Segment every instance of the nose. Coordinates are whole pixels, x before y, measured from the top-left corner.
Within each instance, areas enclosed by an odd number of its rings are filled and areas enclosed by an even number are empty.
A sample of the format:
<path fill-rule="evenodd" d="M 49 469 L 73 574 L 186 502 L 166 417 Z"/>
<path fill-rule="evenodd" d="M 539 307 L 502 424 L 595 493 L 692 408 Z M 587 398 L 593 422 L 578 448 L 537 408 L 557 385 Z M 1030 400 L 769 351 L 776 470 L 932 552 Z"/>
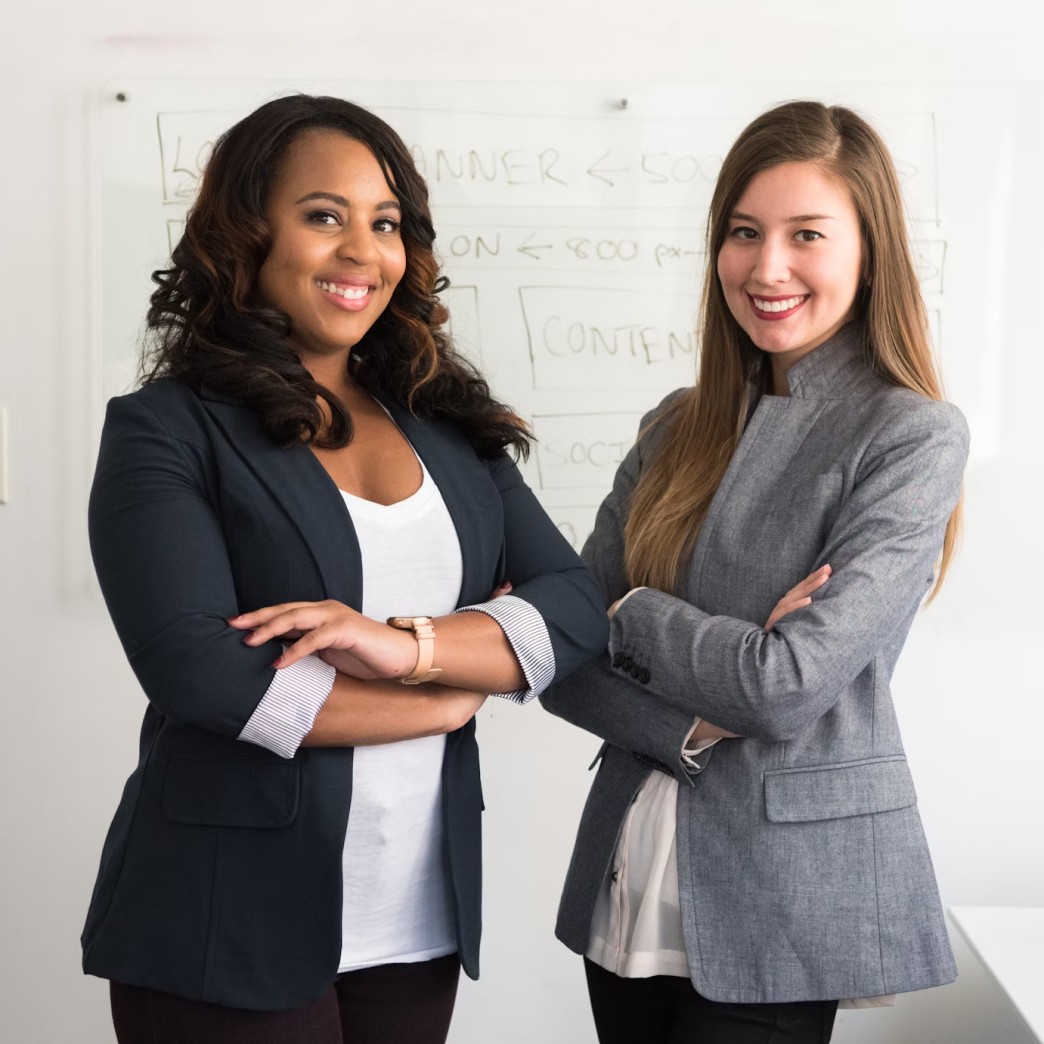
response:
<path fill-rule="evenodd" d="M 786 244 L 773 237 L 766 237 L 759 245 L 754 265 L 751 274 L 752 279 L 763 286 L 771 286 L 787 282 L 790 277 L 789 252 Z"/>
<path fill-rule="evenodd" d="M 361 265 L 372 263 L 377 259 L 378 254 L 375 234 L 366 221 L 354 218 L 347 222 L 341 234 L 337 252 L 339 258 Z"/>

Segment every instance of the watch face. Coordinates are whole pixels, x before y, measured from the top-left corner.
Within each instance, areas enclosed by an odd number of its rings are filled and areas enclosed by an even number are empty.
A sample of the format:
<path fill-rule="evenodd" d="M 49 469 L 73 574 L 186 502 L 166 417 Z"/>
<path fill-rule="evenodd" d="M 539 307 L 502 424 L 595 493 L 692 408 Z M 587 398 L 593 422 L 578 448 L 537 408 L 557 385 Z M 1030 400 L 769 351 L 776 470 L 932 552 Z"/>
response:
<path fill-rule="evenodd" d="M 421 625 L 431 625 L 432 621 L 430 617 L 426 616 L 419 616 L 417 617 L 393 617 L 388 619 L 387 623 L 391 626 L 401 629 L 410 629 L 412 630 Z"/>

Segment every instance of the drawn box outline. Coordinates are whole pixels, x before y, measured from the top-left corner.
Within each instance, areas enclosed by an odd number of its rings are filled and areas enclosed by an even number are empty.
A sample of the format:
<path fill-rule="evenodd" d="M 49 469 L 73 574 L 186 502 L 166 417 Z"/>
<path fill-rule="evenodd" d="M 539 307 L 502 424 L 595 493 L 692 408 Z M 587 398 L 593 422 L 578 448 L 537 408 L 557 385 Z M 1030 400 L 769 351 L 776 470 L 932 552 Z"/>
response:
<path fill-rule="evenodd" d="M 633 412 L 629 411 L 604 411 L 577 413 L 535 413 L 531 415 L 532 425 L 536 443 L 536 449 L 535 458 L 539 488 L 543 491 L 549 491 L 567 489 L 596 489 L 601 487 L 589 485 L 574 485 L 570 487 L 552 486 L 546 485 L 542 466 L 540 453 L 541 445 L 537 429 L 539 420 L 568 420 L 586 418 L 611 417 L 621 418 L 626 417 L 636 419 L 632 429 L 637 432 L 638 426 L 646 411 L 638 410 Z M 628 452 L 637 439 L 635 435 L 630 441 Z"/>
<path fill-rule="evenodd" d="M 601 288 L 563 284 L 531 284 L 520 285 L 515 288 L 519 298 L 519 304 L 525 331 L 531 371 L 531 385 L 530 390 L 536 393 L 545 392 L 572 391 L 569 387 L 553 386 L 545 387 L 537 384 L 537 360 L 533 349 L 534 337 L 525 308 L 524 292 L 531 290 L 552 290 L 568 292 L 572 291 L 589 292 L 599 294 L 604 292 Z M 636 290 L 618 290 L 617 295 L 627 293 L 640 294 L 645 297 L 656 296 L 670 297 L 689 300 L 688 294 L 659 290 L 652 291 Z M 697 327 L 698 317 L 698 298 L 693 297 L 693 314 L 690 332 L 694 334 Z M 698 346 L 693 353 L 694 360 L 698 352 Z M 696 372 L 694 365 L 692 375 L 693 380 Z M 604 390 L 613 390 L 613 387 Z"/>

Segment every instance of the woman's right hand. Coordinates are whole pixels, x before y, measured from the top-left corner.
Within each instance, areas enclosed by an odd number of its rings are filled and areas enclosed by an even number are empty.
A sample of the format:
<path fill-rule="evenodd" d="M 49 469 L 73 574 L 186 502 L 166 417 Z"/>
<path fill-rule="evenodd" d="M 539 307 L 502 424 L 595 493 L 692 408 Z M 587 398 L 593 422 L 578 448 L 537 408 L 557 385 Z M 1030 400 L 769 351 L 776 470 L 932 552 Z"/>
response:
<path fill-rule="evenodd" d="M 795 610 L 811 604 L 811 595 L 829 580 L 832 570 L 830 564 L 824 564 L 787 592 L 776 604 L 763 628 L 766 633 L 773 629 L 774 625 L 782 618 Z"/>

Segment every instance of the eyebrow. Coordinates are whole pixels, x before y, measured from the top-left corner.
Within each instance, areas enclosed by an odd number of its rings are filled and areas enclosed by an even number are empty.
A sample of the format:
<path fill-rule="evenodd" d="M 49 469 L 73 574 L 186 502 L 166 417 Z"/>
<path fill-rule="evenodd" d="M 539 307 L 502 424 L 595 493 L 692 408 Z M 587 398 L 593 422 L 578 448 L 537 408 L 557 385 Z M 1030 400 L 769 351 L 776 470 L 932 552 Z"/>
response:
<path fill-rule="evenodd" d="M 313 200 L 325 199 L 345 208 L 351 207 L 348 199 L 338 194 L 324 191 L 316 191 L 307 194 L 294 202 L 296 205 Z M 401 210 L 401 204 L 396 200 L 386 200 L 375 205 L 374 209 L 379 211 L 390 209 Z"/>
<path fill-rule="evenodd" d="M 836 220 L 834 216 L 826 214 L 805 214 L 803 215 L 796 215 L 786 219 L 786 223 L 795 223 L 811 221 Z M 729 216 L 733 220 L 743 220 L 757 222 L 758 219 L 751 215 L 739 212 L 734 212 Z"/>

